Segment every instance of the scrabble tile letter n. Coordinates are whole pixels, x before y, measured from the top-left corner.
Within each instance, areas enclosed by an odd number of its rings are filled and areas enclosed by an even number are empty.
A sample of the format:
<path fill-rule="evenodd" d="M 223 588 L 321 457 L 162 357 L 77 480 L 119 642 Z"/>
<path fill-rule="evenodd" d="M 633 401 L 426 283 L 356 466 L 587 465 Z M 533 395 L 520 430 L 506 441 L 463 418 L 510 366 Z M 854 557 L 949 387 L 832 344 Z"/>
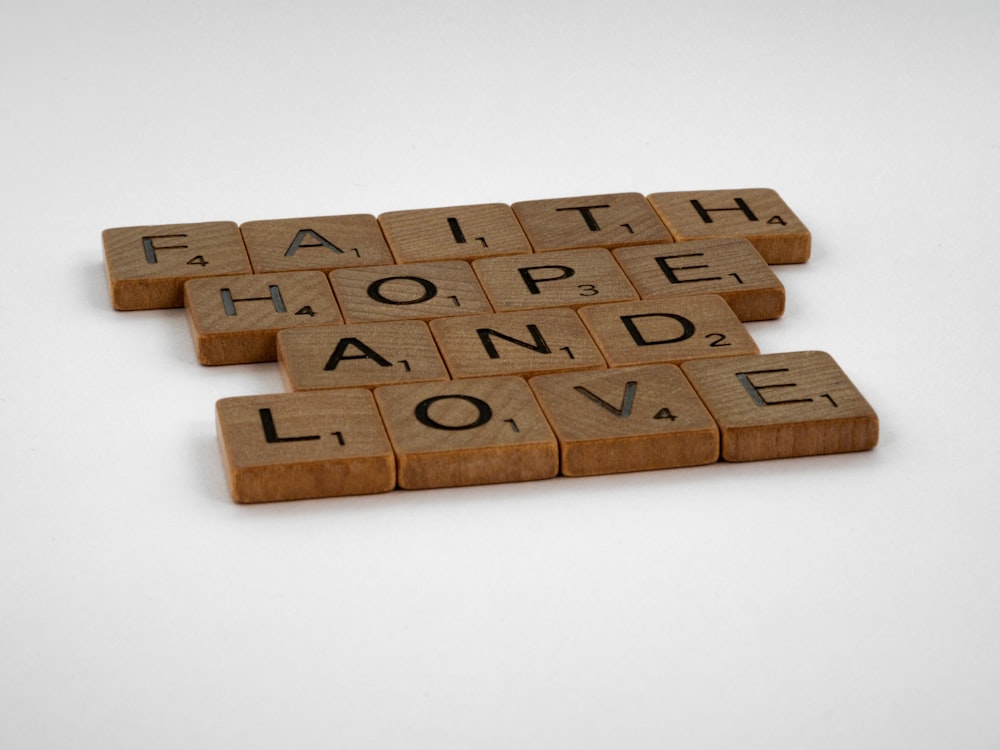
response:
<path fill-rule="evenodd" d="M 878 419 L 874 411 L 830 355 L 816 350 L 707 360 L 695 360 L 684 363 L 682 369 L 708 408 L 720 429 L 722 458 L 727 461 L 748 461 L 869 450 L 876 445 L 878 438 Z"/>

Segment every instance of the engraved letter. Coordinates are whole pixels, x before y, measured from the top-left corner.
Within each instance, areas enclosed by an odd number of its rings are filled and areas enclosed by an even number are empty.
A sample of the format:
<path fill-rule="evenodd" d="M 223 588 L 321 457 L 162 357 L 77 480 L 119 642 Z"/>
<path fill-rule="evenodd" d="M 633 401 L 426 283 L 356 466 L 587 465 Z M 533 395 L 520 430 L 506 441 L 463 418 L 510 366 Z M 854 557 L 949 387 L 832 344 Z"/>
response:
<path fill-rule="evenodd" d="M 383 367 L 391 367 L 392 363 L 387 360 L 370 347 L 365 344 L 359 339 L 353 337 L 341 338 L 323 369 L 329 371 L 335 370 L 342 360 L 363 359 L 371 359 L 379 365 Z M 348 346 L 353 346 L 361 352 L 360 354 L 346 355 L 345 352 Z"/>
<path fill-rule="evenodd" d="M 417 304 L 428 301 L 437 295 L 438 289 L 431 281 L 419 277 L 407 276 L 383 278 L 371 283 L 367 289 L 368 296 L 373 300 L 380 303 L 394 305 L 404 305 Z M 410 300 L 394 300 L 384 296 L 380 291 L 383 284 L 391 281 L 414 281 L 423 288 L 424 292 L 423 296 Z"/>
<path fill-rule="evenodd" d="M 758 385 L 750 380 L 750 375 L 758 375 L 788 372 L 788 368 L 754 371 L 736 373 L 737 378 L 757 406 L 770 406 L 786 404 L 813 402 L 813 398 L 791 399 L 779 401 L 769 401 L 765 399 L 761 391 L 767 389 L 796 387 L 796 383 L 783 383 L 763 385 Z"/>
<path fill-rule="evenodd" d="M 596 205 L 575 207 L 557 208 L 556 211 L 578 211 L 585 222 L 589 230 L 595 232 L 602 229 L 592 214 L 592 209 L 603 208 L 609 208 L 609 204 Z"/>
<path fill-rule="evenodd" d="M 680 315 L 669 313 L 648 313 L 623 316 L 620 318 L 623 323 L 637 345 L 642 346 L 676 343 L 691 338 L 695 332 L 695 325 L 688 319 Z M 634 321 L 643 318 L 666 318 L 674 320 L 682 326 L 681 334 L 672 338 L 656 340 L 647 340 L 639 330 Z"/>
<path fill-rule="evenodd" d="M 265 297 L 243 298 L 234 299 L 229 288 L 223 288 L 220 291 L 226 316 L 233 316 L 237 315 L 235 304 L 237 302 L 252 301 L 271 301 L 274 307 L 276 313 L 285 313 L 286 309 L 278 285 L 269 285 L 269 296 Z"/>
<path fill-rule="evenodd" d="M 553 281 L 569 278 L 575 274 L 575 271 L 570 267 L 562 265 L 548 265 L 544 266 L 536 266 L 520 268 L 518 270 L 525 284 L 531 294 L 540 294 L 541 292 L 538 285 L 540 282 Z M 532 275 L 531 271 L 540 271 L 547 269 L 551 269 L 561 273 L 560 275 L 548 277 L 536 278 Z"/>
<path fill-rule="evenodd" d="M 342 254 L 344 251 L 334 244 L 313 230 L 309 229 L 300 229 L 284 255 L 287 257 L 292 257 L 300 247 L 325 247 L 335 253 Z M 319 242 L 305 243 L 303 242 L 307 234 L 312 236 Z"/>
<path fill-rule="evenodd" d="M 420 423 L 432 428 L 451 431 L 457 431 L 471 429 L 484 425 L 491 420 L 493 415 L 491 407 L 484 401 L 475 397 L 461 394 L 449 394 L 429 398 L 419 403 L 415 409 L 415 416 Z M 429 414 L 430 407 L 435 403 L 447 399 L 459 399 L 471 403 L 476 409 L 478 413 L 477 418 L 467 424 L 451 425 L 445 425 L 432 418 Z"/>
<path fill-rule="evenodd" d="M 535 324 L 527 324 L 527 329 L 534 340 L 533 344 L 513 337 L 488 328 L 477 329 L 477 333 L 490 358 L 499 359 L 500 355 L 490 336 L 494 336 L 525 348 L 531 349 L 542 354 L 552 353 L 549 347 Z"/>
<path fill-rule="evenodd" d="M 153 245 L 153 240 L 158 239 L 184 238 L 189 235 L 183 234 L 173 234 L 171 235 L 165 235 L 143 236 L 142 241 L 146 260 L 148 264 L 156 264 L 158 261 L 156 254 L 156 250 L 169 249 L 187 249 L 188 245 L 168 245 L 157 247 Z"/>
<path fill-rule="evenodd" d="M 616 407 L 605 401 L 600 397 L 593 393 L 583 386 L 575 386 L 574 389 L 598 405 L 621 418 L 628 418 L 631 414 L 637 387 L 637 381 L 628 381 L 626 384 L 621 405 L 620 407 Z"/>
<path fill-rule="evenodd" d="M 708 209 L 704 208 L 698 200 L 694 199 L 690 201 L 704 223 L 714 223 L 709 213 L 721 211 L 742 211 L 749 221 L 759 221 L 746 203 L 742 198 L 735 198 L 736 207 L 729 207 Z"/>
<path fill-rule="evenodd" d="M 265 437 L 266 443 L 274 443 L 295 442 L 317 440 L 322 437 L 318 435 L 310 435 L 290 437 L 280 437 L 277 432 L 271 410 L 267 408 L 261 408 L 259 413 Z"/>
<path fill-rule="evenodd" d="M 659 256 L 654 259 L 661 270 L 671 283 L 684 283 L 721 280 L 721 277 L 709 277 L 689 278 L 681 279 L 676 275 L 676 271 L 699 269 L 708 268 L 707 264 L 678 267 L 670 266 L 667 261 L 674 258 L 697 257 L 703 257 L 704 253 L 689 253 L 666 256 Z"/>

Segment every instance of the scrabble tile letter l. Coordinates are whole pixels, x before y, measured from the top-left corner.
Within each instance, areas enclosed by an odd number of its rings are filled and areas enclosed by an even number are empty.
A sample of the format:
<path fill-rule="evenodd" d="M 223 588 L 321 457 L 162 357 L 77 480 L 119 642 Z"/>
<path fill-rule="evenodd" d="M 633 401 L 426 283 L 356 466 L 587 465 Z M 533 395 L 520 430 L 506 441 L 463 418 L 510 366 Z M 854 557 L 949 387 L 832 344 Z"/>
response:
<path fill-rule="evenodd" d="M 387 492 L 395 487 L 395 459 L 370 391 L 363 389 L 222 398 L 216 405 L 217 427 L 232 498 L 240 503 L 250 503 Z"/>

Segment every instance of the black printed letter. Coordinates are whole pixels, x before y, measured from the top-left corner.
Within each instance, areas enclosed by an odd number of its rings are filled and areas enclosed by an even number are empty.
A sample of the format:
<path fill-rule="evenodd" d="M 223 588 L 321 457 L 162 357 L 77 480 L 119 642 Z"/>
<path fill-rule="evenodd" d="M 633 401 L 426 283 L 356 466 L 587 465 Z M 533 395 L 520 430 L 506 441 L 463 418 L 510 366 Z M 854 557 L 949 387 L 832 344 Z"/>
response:
<path fill-rule="evenodd" d="M 621 316 L 621 320 L 637 345 L 642 346 L 676 343 L 692 337 L 695 332 L 695 326 L 690 320 L 680 315 L 669 313 L 649 313 Z M 648 340 L 642 335 L 634 321 L 641 318 L 668 318 L 677 322 L 683 327 L 680 335 L 672 338 L 657 340 Z"/>
<path fill-rule="evenodd" d="M 237 315 L 235 304 L 236 302 L 251 301 L 271 301 L 274 307 L 276 313 L 285 313 L 286 309 L 278 285 L 269 285 L 269 296 L 265 297 L 245 298 L 233 299 L 230 289 L 224 288 L 220 290 L 224 308 L 227 316 L 233 316 Z"/>
<path fill-rule="evenodd" d="M 592 209 L 603 208 L 609 208 L 609 204 L 596 205 L 575 207 L 557 208 L 556 211 L 579 211 L 587 226 L 590 231 L 600 231 L 601 228 L 591 212 Z"/>
<path fill-rule="evenodd" d="M 788 372 L 788 368 L 735 373 L 736 376 L 757 406 L 771 406 L 785 404 L 813 402 L 813 398 L 793 399 L 778 401 L 767 401 L 759 391 L 767 389 L 796 387 L 796 383 L 784 383 L 764 385 L 758 385 L 750 380 L 750 375 L 757 375 Z"/>
<path fill-rule="evenodd" d="M 336 369 L 338 365 L 342 360 L 361 359 L 371 359 L 379 365 L 383 367 L 391 367 L 392 363 L 387 360 L 371 348 L 358 339 L 353 337 L 349 337 L 341 339 L 325 365 L 324 370 L 331 371 Z M 359 350 L 361 354 L 348 355 L 344 354 L 348 346 L 352 346 Z"/>
<path fill-rule="evenodd" d="M 451 431 L 458 431 L 476 428 L 490 421 L 493 415 L 491 407 L 485 402 L 475 397 L 459 394 L 449 394 L 426 399 L 417 405 L 414 413 L 418 421 L 427 426 L 432 428 Z M 439 422 L 429 416 L 429 409 L 434 403 L 447 399 L 459 399 L 471 403 L 478 410 L 478 417 L 473 421 L 466 424 L 456 425 L 446 425 Z"/>
<path fill-rule="evenodd" d="M 344 251 L 334 244 L 311 229 L 300 229 L 284 255 L 287 257 L 292 257 L 300 247 L 325 247 L 335 253 L 342 254 Z M 303 242 L 307 234 L 312 236 L 319 242 L 307 243 Z"/>
<path fill-rule="evenodd" d="M 538 266 L 519 268 L 518 271 L 531 294 L 541 294 L 541 291 L 537 285 L 541 282 L 552 281 L 564 279 L 574 276 L 575 272 L 571 267 L 560 265 L 548 265 L 546 266 Z M 551 269 L 561 273 L 560 275 L 535 279 L 531 272 L 546 269 Z"/>
<path fill-rule="evenodd" d="M 711 212 L 726 211 L 742 211 L 749 221 L 759 221 L 742 198 L 735 198 L 736 207 L 731 207 L 707 209 L 703 207 L 699 201 L 695 199 L 690 200 L 692 205 L 698 213 L 704 223 L 714 223 L 710 215 Z"/>
<path fill-rule="evenodd" d="M 515 338 L 488 328 L 477 329 L 477 333 L 490 358 L 499 359 L 500 355 L 490 337 L 495 336 L 522 347 L 534 350 L 542 354 L 552 353 L 549 347 L 535 324 L 527 324 L 527 329 L 534 340 L 534 344 Z"/>
<path fill-rule="evenodd" d="M 671 283 L 684 283 L 704 281 L 721 280 L 721 277 L 711 277 L 689 278 L 684 279 L 678 278 L 675 272 L 683 270 L 703 269 L 709 267 L 706 265 L 694 265 L 679 267 L 673 267 L 668 264 L 667 261 L 674 258 L 695 257 L 703 257 L 704 253 L 690 253 L 668 256 L 659 256 L 654 258 L 661 270 Z"/>

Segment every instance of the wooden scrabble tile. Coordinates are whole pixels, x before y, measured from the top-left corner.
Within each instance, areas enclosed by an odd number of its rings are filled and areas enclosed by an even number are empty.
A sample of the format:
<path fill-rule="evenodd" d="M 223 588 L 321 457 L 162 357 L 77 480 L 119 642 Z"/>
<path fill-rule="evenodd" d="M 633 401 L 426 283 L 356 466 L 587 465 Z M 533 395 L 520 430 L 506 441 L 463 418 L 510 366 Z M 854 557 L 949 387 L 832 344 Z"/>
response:
<path fill-rule="evenodd" d="M 741 321 L 771 320 L 782 316 L 785 304 L 785 291 L 781 282 L 749 241 L 743 238 L 728 238 L 659 245 L 638 246 L 616 249 L 613 254 L 643 299 L 667 298 L 685 295 L 711 293 L 723 297 Z"/>
<path fill-rule="evenodd" d="M 429 330 L 423 321 L 409 320 L 403 321 L 310 327 L 284 330 L 277 333 L 277 357 L 287 388 L 295 391 L 350 387 L 371 387 L 388 384 L 448 379 L 448 373 Z"/>
<path fill-rule="evenodd" d="M 393 259 L 375 217 L 369 214 L 249 221 L 239 226 L 255 273 L 306 270 L 321 270 L 329 272 L 335 268 L 393 263 Z"/>
<path fill-rule="evenodd" d="M 109 287 L 113 307 L 118 310 L 138 310 L 183 307 L 183 284 L 190 278 L 251 273 L 251 266 L 237 225 L 232 222 L 202 222 L 196 223 L 144 226 L 105 229 L 102 234 Z"/>
<path fill-rule="evenodd" d="M 530 375 L 570 370 L 602 369 L 607 366 L 599 350 L 576 314 L 570 309 L 548 309 L 448 318 L 431 321 L 430 328 L 452 377 L 457 378 L 502 375 Z"/>
<path fill-rule="evenodd" d="M 687 362 L 681 367 L 720 427 L 722 458 L 727 461 L 747 461 L 868 450 L 876 445 L 878 438 L 878 419 L 874 411 L 829 354 L 817 350 Z"/>
<path fill-rule="evenodd" d="M 701 239 L 743 237 L 749 240 L 767 262 L 773 264 L 806 262 L 810 256 L 811 237 L 808 230 L 776 192 L 770 189 L 748 189 L 665 192 L 648 195 L 648 200 L 678 242 Z"/>
<path fill-rule="evenodd" d="M 551 478 L 559 473 L 558 443 L 524 379 L 513 377 L 496 377 L 433 383 L 386 386 L 377 388 L 374 393 L 396 456 L 398 487 L 412 489 L 475 485 Z"/>
<path fill-rule="evenodd" d="M 664 362 L 679 363 L 690 359 L 724 357 L 758 353 L 758 347 L 743 325 L 723 299 L 717 295 L 693 295 L 674 298 L 581 307 L 578 312 L 611 368 Z"/>
<path fill-rule="evenodd" d="M 638 193 L 619 193 L 517 202 L 511 206 L 536 252 L 589 247 L 615 248 L 628 245 L 672 242 L 673 238 L 642 195 Z"/>
<path fill-rule="evenodd" d="M 566 476 L 583 476 L 700 465 L 718 461 L 719 437 L 716 424 L 677 366 L 665 364 L 638 367 L 545 375 L 532 378 L 529 383 L 554 431 L 560 445 L 561 473 Z"/>
<path fill-rule="evenodd" d="M 395 488 L 395 458 L 370 391 L 363 389 L 236 397 L 219 400 L 216 405 L 217 429 L 232 498 L 239 503 L 251 503 L 386 492 Z"/>
<path fill-rule="evenodd" d="M 206 365 L 215 365 L 270 361 L 276 360 L 276 334 L 280 329 L 304 326 L 326 325 L 343 322 L 325 274 L 319 271 L 301 271 L 284 273 L 221 277 L 189 280 L 184 286 L 185 304 L 199 362 Z"/>
<path fill-rule="evenodd" d="M 494 309 L 500 311 L 554 307 L 575 307 L 602 302 L 637 300 L 639 296 L 609 251 L 601 247 L 563 251 L 556 251 L 524 257 L 515 256 L 476 260 L 472 265 Z"/>
<path fill-rule="evenodd" d="M 436 260 L 469 260 L 481 257 L 531 253 L 531 247 L 509 205 L 497 203 L 387 212 L 377 218 L 397 263 L 405 263 Z"/>
<path fill-rule="evenodd" d="M 440 317 L 492 312 L 492 308 L 468 261 L 441 261 L 397 265 L 387 265 L 335 270 L 330 275 L 330 280 L 346 321 L 350 323 L 412 319 L 429 320 Z"/>

